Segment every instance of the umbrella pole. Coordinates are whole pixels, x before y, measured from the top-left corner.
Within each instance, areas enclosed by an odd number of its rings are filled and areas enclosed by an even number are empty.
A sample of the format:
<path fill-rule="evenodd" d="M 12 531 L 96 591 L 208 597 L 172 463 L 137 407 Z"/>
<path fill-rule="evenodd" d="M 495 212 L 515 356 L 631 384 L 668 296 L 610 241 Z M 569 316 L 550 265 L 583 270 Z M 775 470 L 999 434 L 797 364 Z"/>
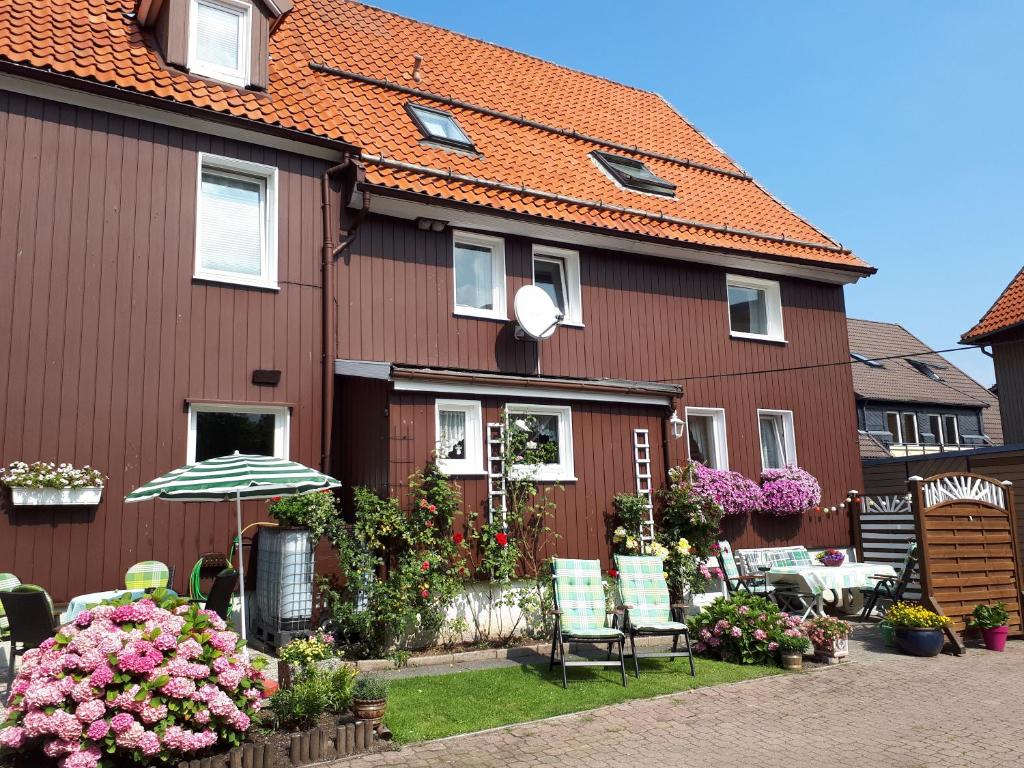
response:
<path fill-rule="evenodd" d="M 245 581 L 243 560 L 242 527 L 241 507 L 240 492 L 236 492 L 236 518 L 238 533 L 238 550 L 240 609 L 240 633 L 243 640 L 247 640 L 246 631 L 245 590 Z"/>

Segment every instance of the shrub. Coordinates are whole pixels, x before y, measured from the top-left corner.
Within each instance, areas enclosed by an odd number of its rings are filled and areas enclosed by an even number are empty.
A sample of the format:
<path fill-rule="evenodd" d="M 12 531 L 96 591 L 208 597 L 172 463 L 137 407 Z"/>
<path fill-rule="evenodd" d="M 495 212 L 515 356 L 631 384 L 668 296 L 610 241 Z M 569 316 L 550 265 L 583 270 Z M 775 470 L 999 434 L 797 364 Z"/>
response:
<path fill-rule="evenodd" d="M 620 554 L 638 554 L 640 550 L 640 537 L 643 523 L 647 515 L 647 499 L 639 494 L 618 494 L 613 499 L 613 505 L 616 515 L 617 525 L 613 532 L 613 542 Z"/>
<path fill-rule="evenodd" d="M 10 487 L 72 489 L 80 488 L 103 487 L 106 477 L 99 471 L 87 465 L 79 469 L 68 463 L 55 464 L 51 462 L 37 462 L 30 464 L 19 461 L 15 461 L 0 472 L 0 480 Z"/>
<path fill-rule="evenodd" d="M 969 620 L 969 625 L 981 628 L 994 628 L 1008 625 L 1009 616 L 1004 603 L 999 602 L 993 605 L 979 605 L 974 608 L 972 615 Z"/>
<path fill-rule="evenodd" d="M 848 622 L 826 615 L 811 618 L 804 623 L 804 629 L 815 648 L 831 653 L 835 648 L 838 641 L 849 636 L 852 628 Z"/>
<path fill-rule="evenodd" d="M 816 479 L 803 469 L 796 466 L 764 470 L 761 475 L 762 497 L 763 495 L 762 512 L 779 516 L 802 514 L 820 503 L 821 497 L 821 488 Z"/>
<path fill-rule="evenodd" d="M 339 715 L 350 706 L 353 696 L 353 685 L 357 672 L 349 665 L 341 664 L 330 670 L 313 670 L 299 677 L 290 688 L 280 690 L 270 699 L 272 713 L 279 727 L 294 729 L 310 728 L 321 717 L 326 714 Z"/>
<path fill-rule="evenodd" d="M 949 625 L 951 620 L 947 617 L 933 612 L 919 605 L 897 601 L 886 613 L 884 618 L 895 627 L 914 628 L 927 628 L 940 629 Z"/>
<path fill-rule="evenodd" d="M 283 526 L 294 526 L 308 528 L 315 543 L 325 536 L 330 537 L 337 529 L 340 524 L 340 518 L 335 497 L 331 490 L 325 489 L 302 494 L 284 497 L 275 497 L 271 499 L 268 508 L 268 513 Z"/>
<path fill-rule="evenodd" d="M 714 469 L 692 462 L 694 482 L 693 487 L 695 492 L 711 499 L 721 507 L 725 515 L 736 515 L 747 514 L 763 509 L 763 495 L 761 487 L 751 480 L 738 472 Z"/>
<path fill-rule="evenodd" d="M 806 653 L 812 646 L 811 640 L 805 635 L 799 633 L 795 634 L 788 634 L 784 632 L 778 634 L 776 641 L 779 652 L 795 652 Z"/>
<path fill-rule="evenodd" d="M 333 637 L 321 629 L 308 638 L 295 639 L 279 649 L 278 658 L 292 666 L 297 666 L 302 675 L 310 674 L 318 662 L 330 659 L 337 655 Z"/>
<path fill-rule="evenodd" d="M 387 685 L 381 678 L 373 676 L 364 675 L 359 677 L 356 681 L 352 693 L 352 698 L 357 700 L 370 701 L 382 700 L 387 698 Z"/>
<path fill-rule="evenodd" d="M 766 664 L 774 661 L 782 636 L 798 637 L 803 635 L 800 619 L 781 612 L 774 603 L 760 596 L 739 592 L 728 598 L 718 598 L 698 614 L 689 619 L 689 629 L 696 641 L 693 647 L 695 652 L 742 664 Z"/>
<path fill-rule="evenodd" d="M 0 733 L 0 746 L 19 752 L 42 751 L 65 768 L 94 768 L 102 759 L 136 763 L 173 762 L 181 756 L 215 747 L 237 746 L 262 704 L 262 666 L 250 658 L 244 644 L 216 614 L 158 592 L 151 598 L 132 603 L 127 596 L 84 612 L 38 648 L 27 652 L 12 688 L 7 719 Z"/>

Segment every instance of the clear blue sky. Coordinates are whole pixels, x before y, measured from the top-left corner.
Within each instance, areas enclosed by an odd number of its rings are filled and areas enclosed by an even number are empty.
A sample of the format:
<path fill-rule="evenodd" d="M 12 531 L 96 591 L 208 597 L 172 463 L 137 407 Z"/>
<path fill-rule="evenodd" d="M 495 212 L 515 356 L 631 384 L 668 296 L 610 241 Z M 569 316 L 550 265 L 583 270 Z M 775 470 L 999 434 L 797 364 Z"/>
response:
<path fill-rule="evenodd" d="M 516 2 L 376 0 L 380 7 L 661 94 L 778 197 L 878 268 L 880 273 L 846 290 L 850 316 L 901 323 L 934 348 L 950 348 L 983 313 L 1024 262 L 1024 253 L 1014 228 L 1021 223 L 1024 162 L 1022 79 L 1024 75 L 1024 3 L 1009 0 L 978 3 L 941 1 L 848 3 L 802 0 L 622 3 L 605 0 L 520 0 Z M 987 386 L 994 381 L 990 360 L 974 351 L 951 354 L 950 358 Z"/>

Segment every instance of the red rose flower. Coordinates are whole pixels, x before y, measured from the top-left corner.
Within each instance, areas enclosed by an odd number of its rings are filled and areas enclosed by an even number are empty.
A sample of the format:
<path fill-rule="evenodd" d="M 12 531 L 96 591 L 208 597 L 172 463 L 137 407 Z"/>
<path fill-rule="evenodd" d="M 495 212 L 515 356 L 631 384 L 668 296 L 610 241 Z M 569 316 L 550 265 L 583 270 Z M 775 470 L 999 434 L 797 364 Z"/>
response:
<path fill-rule="evenodd" d="M 421 499 L 419 505 L 422 508 L 426 508 L 428 504 L 426 500 L 427 499 Z"/>
<path fill-rule="evenodd" d="M 276 497 L 272 497 L 271 502 L 274 503 L 280 502 L 282 497 L 280 496 L 274 496 Z"/>
<path fill-rule="evenodd" d="M 607 573 L 612 578 L 616 578 L 619 572 L 615 569 L 609 569 Z"/>
<path fill-rule="evenodd" d="M 456 532 L 453 536 L 453 540 L 456 545 L 461 544 L 464 539 L 464 535 L 460 532 Z"/>
<path fill-rule="evenodd" d="M 428 528 L 432 528 L 433 526 L 433 521 L 429 520 L 428 519 L 425 523 L 425 526 Z"/>
<path fill-rule="evenodd" d="M 508 542 L 508 535 L 503 532 L 499 532 L 495 537 L 497 544 L 501 547 L 507 546 Z"/>
<path fill-rule="evenodd" d="M 436 512 L 436 506 L 432 504 L 430 504 L 427 508 L 429 512 L 434 513 Z"/>
<path fill-rule="evenodd" d="M 425 561 L 422 563 L 421 570 L 423 571 L 427 571 L 430 569 L 430 565 L 429 561 Z"/>
<path fill-rule="evenodd" d="M 421 593 L 421 597 L 425 599 L 429 597 L 430 594 L 428 589 L 422 589 L 420 595 Z"/>

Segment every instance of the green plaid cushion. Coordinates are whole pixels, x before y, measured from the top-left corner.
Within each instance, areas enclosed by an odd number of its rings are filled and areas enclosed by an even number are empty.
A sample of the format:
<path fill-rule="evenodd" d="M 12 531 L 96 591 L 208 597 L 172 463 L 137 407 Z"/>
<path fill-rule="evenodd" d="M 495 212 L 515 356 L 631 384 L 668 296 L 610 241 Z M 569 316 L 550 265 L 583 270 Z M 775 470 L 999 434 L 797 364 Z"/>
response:
<path fill-rule="evenodd" d="M 809 552 L 805 547 L 794 547 L 789 549 L 788 555 L 793 561 L 793 565 L 813 565 L 813 561 Z"/>
<path fill-rule="evenodd" d="M 718 542 L 720 549 L 719 559 L 725 574 L 730 579 L 734 579 L 738 578 L 740 574 L 729 542 L 724 540 Z"/>
<path fill-rule="evenodd" d="M 128 590 L 141 590 L 167 587 L 169 579 L 169 568 L 164 563 L 157 561 L 144 561 L 131 566 L 125 576 L 125 585 Z"/>
<path fill-rule="evenodd" d="M 13 574 L 9 573 L 0 573 L 0 591 L 10 590 L 21 585 L 21 581 Z M 9 627 L 9 623 L 6 617 L 2 604 L 0 604 L 0 636 L 6 636 Z"/>
<path fill-rule="evenodd" d="M 618 584 L 621 602 L 625 605 L 634 606 L 629 609 L 630 624 L 638 626 L 671 621 L 670 598 L 664 574 L 664 563 L 660 558 L 649 556 L 624 556 L 616 555 L 615 559 L 618 572 Z"/>
<path fill-rule="evenodd" d="M 556 604 L 561 613 L 561 626 L 563 634 L 591 635 L 595 633 L 603 633 L 607 628 L 607 614 L 604 589 L 599 560 L 585 560 L 554 558 L 553 565 Z M 618 634 L 618 630 L 611 630 L 611 634 Z"/>

